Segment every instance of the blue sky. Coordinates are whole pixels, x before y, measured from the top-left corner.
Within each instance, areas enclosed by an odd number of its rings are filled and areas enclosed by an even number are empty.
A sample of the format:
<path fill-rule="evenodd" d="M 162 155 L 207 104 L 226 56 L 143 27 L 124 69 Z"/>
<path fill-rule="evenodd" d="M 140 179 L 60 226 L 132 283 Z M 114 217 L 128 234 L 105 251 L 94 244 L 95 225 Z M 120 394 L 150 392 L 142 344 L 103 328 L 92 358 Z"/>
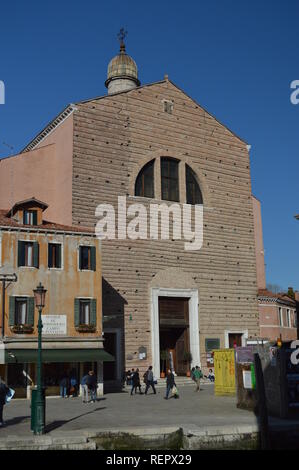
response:
<path fill-rule="evenodd" d="M 262 201 L 262 208 L 267 282 L 278 284 L 284 288 L 290 286 L 299 289 L 299 222 L 292 217 L 299 212 L 298 182 L 299 170 L 299 105 L 295 106 L 290 103 L 290 82 L 299 78 L 298 46 L 299 42 L 299 2 L 295 0 L 233 0 L 187 1 L 169 0 L 145 2 L 130 0 L 107 2 L 95 0 L 78 1 L 46 0 L 42 2 L 15 0 L 1 4 L 0 19 L 0 78 L 6 85 L 6 104 L 0 106 L 0 156 L 8 156 L 9 150 L 2 142 L 13 145 L 15 154 L 67 104 L 107 93 L 104 84 L 108 62 L 118 51 L 117 33 L 122 25 L 128 30 L 127 51 L 138 63 L 140 80 L 144 84 L 162 79 L 165 74 L 221 121 L 251 144 L 252 192 Z"/>

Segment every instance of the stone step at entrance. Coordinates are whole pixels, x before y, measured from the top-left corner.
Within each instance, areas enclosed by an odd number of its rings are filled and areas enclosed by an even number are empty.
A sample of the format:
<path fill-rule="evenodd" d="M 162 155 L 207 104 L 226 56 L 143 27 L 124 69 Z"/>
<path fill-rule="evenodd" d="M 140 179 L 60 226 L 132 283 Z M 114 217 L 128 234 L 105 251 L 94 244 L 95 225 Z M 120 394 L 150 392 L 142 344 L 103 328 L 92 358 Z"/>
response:
<path fill-rule="evenodd" d="M 178 377 L 175 377 L 175 382 L 178 388 L 179 388 L 183 386 L 191 386 L 195 387 L 196 385 L 194 381 L 189 377 L 180 376 L 176 376 Z M 158 389 L 167 387 L 166 386 L 166 378 L 160 378 L 159 377 L 158 382 L 155 386 L 155 388 L 159 388 Z M 209 379 L 201 379 L 201 384 L 205 385 L 212 384 Z M 126 391 L 127 390 L 131 390 L 131 386 L 125 386 Z M 141 383 L 143 391 L 146 385 L 142 382 Z"/>

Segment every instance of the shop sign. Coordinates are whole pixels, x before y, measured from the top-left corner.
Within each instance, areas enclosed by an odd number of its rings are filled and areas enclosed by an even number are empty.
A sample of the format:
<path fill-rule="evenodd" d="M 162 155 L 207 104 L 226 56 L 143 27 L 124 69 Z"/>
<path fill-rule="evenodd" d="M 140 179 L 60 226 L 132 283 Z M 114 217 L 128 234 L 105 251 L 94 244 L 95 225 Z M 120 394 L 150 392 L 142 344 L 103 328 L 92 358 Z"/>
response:
<path fill-rule="evenodd" d="M 42 334 L 45 335 L 66 335 L 67 333 L 67 319 L 66 315 L 42 315 L 42 325 L 43 323 Z"/>

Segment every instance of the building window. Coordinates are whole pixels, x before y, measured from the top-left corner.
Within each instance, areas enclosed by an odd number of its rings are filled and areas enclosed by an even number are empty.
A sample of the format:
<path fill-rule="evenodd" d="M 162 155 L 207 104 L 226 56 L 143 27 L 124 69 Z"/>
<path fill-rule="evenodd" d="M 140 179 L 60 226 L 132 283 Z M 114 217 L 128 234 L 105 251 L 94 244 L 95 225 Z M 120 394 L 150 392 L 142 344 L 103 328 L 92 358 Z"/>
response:
<path fill-rule="evenodd" d="M 203 200 L 201 191 L 199 186 L 197 182 L 195 174 L 191 168 L 186 164 L 185 168 L 186 170 L 186 198 L 187 204 L 193 204 L 191 205 L 199 204 L 203 204 Z"/>
<path fill-rule="evenodd" d="M 178 169 L 179 165 L 179 161 L 171 158 L 161 158 L 161 191 L 163 200 L 174 201 L 179 202 L 179 184 Z"/>
<path fill-rule="evenodd" d="M 49 243 L 48 246 L 48 267 L 51 268 L 55 268 L 60 269 L 61 267 L 61 244 L 55 243 Z"/>
<path fill-rule="evenodd" d="M 295 311 L 294 310 L 293 315 L 294 322 L 293 324 L 294 328 L 297 328 L 298 324 L 297 319 L 297 312 Z"/>
<path fill-rule="evenodd" d="M 97 314 L 96 299 L 84 299 L 76 298 L 74 307 L 75 313 L 74 312 L 75 320 L 75 325 L 76 329 L 85 331 L 83 329 L 94 330 L 96 327 L 96 318 Z"/>
<path fill-rule="evenodd" d="M 291 321 L 291 310 L 289 309 L 287 309 L 287 326 L 290 328 L 292 326 Z"/>
<path fill-rule="evenodd" d="M 91 270 L 95 271 L 96 269 L 96 251 L 95 247 L 85 246 L 80 246 L 79 249 L 79 269 L 82 270 Z"/>
<path fill-rule="evenodd" d="M 136 180 L 135 189 L 135 195 L 143 197 L 154 198 L 154 160 L 152 160 L 143 167 L 138 176 Z"/>
<path fill-rule="evenodd" d="M 37 211 L 35 210 L 24 210 L 23 213 L 23 224 L 26 225 L 37 225 Z"/>
<path fill-rule="evenodd" d="M 281 307 L 279 307 L 279 324 L 282 328 L 283 326 L 283 312 Z"/>
<path fill-rule="evenodd" d="M 34 297 L 13 297 L 13 296 L 9 298 L 9 326 L 14 328 L 15 327 L 21 327 L 25 326 L 29 328 L 29 330 L 33 330 L 34 320 Z"/>
<path fill-rule="evenodd" d="M 164 112 L 169 113 L 167 114 L 172 114 L 173 110 L 173 102 L 171 101 L 164 100 L 163 102 Z"/>
<path fill-rule="evenodd" d="M 38 268 L 39 266 L 39 246 L 38 242 L 37 242 L 18 241 L 18 265 L 19 267 L 23 266 L 28 267 L 34 267 Z"/>

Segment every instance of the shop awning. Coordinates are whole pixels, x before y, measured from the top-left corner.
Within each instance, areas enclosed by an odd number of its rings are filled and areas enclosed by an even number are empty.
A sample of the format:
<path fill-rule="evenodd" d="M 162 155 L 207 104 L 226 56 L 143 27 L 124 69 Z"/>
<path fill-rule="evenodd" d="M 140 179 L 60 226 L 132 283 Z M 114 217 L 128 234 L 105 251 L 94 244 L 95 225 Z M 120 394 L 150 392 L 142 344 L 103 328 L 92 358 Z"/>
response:
<path fill-rule="evenodd" d="M 45 363 L 68 362 L 96 362 L 100 361 L 107 362 L 111 362 L 116 361 L 114 357 L 102 349 L 42 349 L 42 362 Z M 13 349 L 9 350 L 5 349 L 5 363 L 37 363 L 37 349 Z"/>

